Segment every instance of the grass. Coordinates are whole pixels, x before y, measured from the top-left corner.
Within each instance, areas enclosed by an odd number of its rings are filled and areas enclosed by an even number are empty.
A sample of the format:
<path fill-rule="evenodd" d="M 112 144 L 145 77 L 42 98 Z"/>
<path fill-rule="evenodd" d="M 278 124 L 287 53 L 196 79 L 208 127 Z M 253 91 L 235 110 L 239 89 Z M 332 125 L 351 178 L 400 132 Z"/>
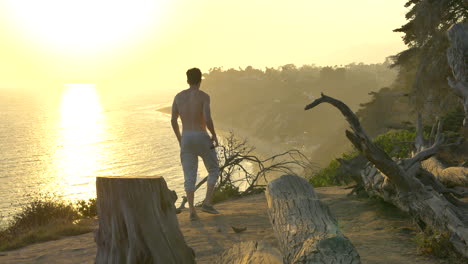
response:
<path fill-rule="evenodd" d="M 59 239 L 63 237 L 70 236 L 78 235 L 86 233 L 91 232 L 93 228 L 92 219 L 84 219 L 86 220 L 79 221 L 75 223 L 66 223 L 58 224 L 52 223 L 45 225 L 39 226 L 35 228 L 27 230 L 22 231 L 15 235 L 9 234 L 4 231 L 0 232 L 0 251 L 12 250 L 36 243 Z"/>
<path fill-rule="evenodd" d="M 235 186 L 231 184 L 227 184 L 220 186 L 216 186 L 214 192 L 213 190 L 212 203 L 216 203 L 232 198 L 240 197 L 241 196 L 241 192 L 239 191 L 239 187 Z"/>
<path fill-rule="evenodd" d="M 417 245 L 419 253 L 426 255 L 433 256 L 452 264 L 467 264 L 468 260 L 458 253 L 450 241 L 450 236 L 448 232 L 441 232 L 437 230 L 430 228 L 426 228 L 426 230 L 417 234 L 413 239 Z"/>
<path fill-rule="evenodd" d="M 22 207 L 20 212 L 13 216 L 6 229 L 0 231 L 0 251 L 10 250 L 25 246 L 34 243 L 58 239 L 62 237 L 76 235 L 86 233 L 91 231 L 93 226 L 91 217 L 96 216 L 96 199 L 82 200 L 74 204 L 60 199 L 53 195 L 44 195 L 33 199 Z"/>

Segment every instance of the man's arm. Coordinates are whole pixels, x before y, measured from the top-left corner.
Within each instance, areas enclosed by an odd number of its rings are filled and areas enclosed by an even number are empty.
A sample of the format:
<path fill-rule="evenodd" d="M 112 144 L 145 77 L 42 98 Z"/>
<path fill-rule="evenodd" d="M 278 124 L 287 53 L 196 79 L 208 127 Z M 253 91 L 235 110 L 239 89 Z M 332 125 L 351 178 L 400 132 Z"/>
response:
<path fill-rule="evenodd" d="M 178 108 L 176 103 L 176 99 L 174 97 L 174 101 L 172 106 L 171 117 L 171 124 L 180 146 L 181 140 L 181 135 L 178 122 L 179 113 Z"/>
<path fill-rule="evenodd" d="M 217 147 L 219 145 L 216 133 L 214 127 L 213 121 L 211 116 L 210 103 L 210 98 L 208 94 L 205 100 L 204 99 L 203 108 L 203 116 L 205 120 L 206 124 L 206 125 L 212 136 L 211 140 L 213 141 L 215 147 Z"/>

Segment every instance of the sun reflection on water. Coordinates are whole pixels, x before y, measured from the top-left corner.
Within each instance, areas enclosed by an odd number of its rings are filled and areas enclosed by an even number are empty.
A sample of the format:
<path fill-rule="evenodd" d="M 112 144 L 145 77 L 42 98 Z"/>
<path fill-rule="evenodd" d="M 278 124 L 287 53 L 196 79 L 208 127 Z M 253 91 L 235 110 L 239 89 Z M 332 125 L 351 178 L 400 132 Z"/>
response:
<path fill-rule="evenodd" d="M 105 118 L 95 85 L 91 84 L 67 84 L 63 93 L 60 108 L 60 117 L 58 135 L 57 150 L 55 155 L 57 175 L 58 176 L 56 184 L 62 188 L 61 192 L 71 198 L 79 199 L 88 198 L 94 194 L 94 178 L 105 157 L 105 151 L 101 143 L 105 138 L 106 134 L 105 123 Z"/>

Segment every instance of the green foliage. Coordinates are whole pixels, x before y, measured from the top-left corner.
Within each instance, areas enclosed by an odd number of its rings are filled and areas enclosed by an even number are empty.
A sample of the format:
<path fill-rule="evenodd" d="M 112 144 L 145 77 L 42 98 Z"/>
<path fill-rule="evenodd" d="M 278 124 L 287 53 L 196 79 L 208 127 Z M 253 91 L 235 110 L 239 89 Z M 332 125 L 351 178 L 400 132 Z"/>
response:
<path fill-rule="evenodd" d="M 459 108 L 454 110 L 447 113 L 441 117 L 441 121 L 443 121 L 443 128 L 445 132 L 449 131 L 450 132 L 458 133 L 463 124 L 464 114 L 463 109 Z"/>
<path fill-rule="evenodd" d="M 336 159 L 334 159 L 324 168 L 318 171 L 316 174 L 309 178 L 309 182 L 315 187 L 323 187 L 327 186 L 340 185 L 337 181 L 337 175 L 339 174 L 339 170 L 340 164 Z"/>
<path fill-rule="evenodd" d="M 226 200 L 232 198 L 240 197 L 242 195 L 241 194 L 238 187 L 231 184 L 226 183 L 226 184 L 220 186 L 216 186 L 212 197 L 212 202 L 215 203 Z"/>
<path fill-rule="evenodd" d="M 447 82 L 447 78 L 451 73 L 446 54 L 449 45 L 446 33 L 450 26 L 458 22 L 466 22 L 468 17 L 466 1 L 460 0 L 420 0 L 416 1 L 412 0 L 408 0 L 406 4 L 408 11 L 406 15 L 407 23 L 394 31 L 403 33 L 403 41 L 409 48 L 394 56 L 395 64 L 399 66 L 401 74 L 398 79 L 398 82 L 406 82 L 410 90 L 412 104 L 418 109 L 430 109 L 436 114 L 445 111 L 454 104 L 456 97 L 448 86 Z M 411 71 L 410 75 L 404 74 Z"/>
<path fill-rule="evenodd" d="M 96 201 L 98 201 L 94 198 L 95 199 L 89 199 L 88 201 L 84 200 L 80 200 L 76 203 L 76 207 L 81 216 L 89 218 L 97 216 L 97 205 Z"/>
<path fill-rule="evenodd" d="M 60 199 L 53 195 L 44 195 L 32 199 L 29 203 L 23 205 L 20 212 L 13 216 L 6 229 L 0 231 L 0 250 L 12 249 L 24 246 L 33 243 L 57 239 L 63 236 L 82 234 L 91 231 L 91 223 L 87 221 L 78 220 L 83 217 L 92 217 L 96 215 L 96 199 L 91 199 L 88 201 L 83 200 L 79 201 L 75 204 Z"/>
<path fill-rule="evenodd" d="M 351 177 L 342 171 L 341 166 L 337 159 L 333 159 L 325 168 L 320 169 L 317 173 L 313 175 L 309 178 L 309 182 L 315 187 L 320 187 L 341 185 L 345 185 L 351 183 L 352 181 Z M 357 154 L 355 151 L 350 153 L 345 153 L 342 155 L 342 159 L 347 160 L 354 158 Z"/>
<path fill-rule="evenodd" d="M 453 245 L 450 241 L 450 236 L 448 232 L 443 232 L 430 228 L 426 228 L 425 232 L 421 232 L 414 237 L 414 241 L 415 241 L 418 247 L 419 252 L 423 254 L 435 256 L 439 258 L 445 259 L 449 261 L 449 263 L 457 264 L 468 263 L 468 260 L 467 260 L 457 252 Z"/>
<path fill-rule="evenodd" d="M 405 158 L 409 157 L 414 144 L 416 133 L 415 131 L 405 130 L 391 130 L 387 132 L 376 137 L 373 141 L 388 154 L 392 157 L 399 158 Z"/>
<path fill-rule="evenodd" d="M 42 226 L 52 223 L 50 222 L 59 223 L 70 223 L 79 218 L 79 214 L 72 203 L 68 203 L 55 197 L 49 195 L 36 198 L 23 206 L 20 212 L 13 216 L 13 220 L 10 224 L 9 230 L 14 233 L 32 229 L 36 227 Z"/>

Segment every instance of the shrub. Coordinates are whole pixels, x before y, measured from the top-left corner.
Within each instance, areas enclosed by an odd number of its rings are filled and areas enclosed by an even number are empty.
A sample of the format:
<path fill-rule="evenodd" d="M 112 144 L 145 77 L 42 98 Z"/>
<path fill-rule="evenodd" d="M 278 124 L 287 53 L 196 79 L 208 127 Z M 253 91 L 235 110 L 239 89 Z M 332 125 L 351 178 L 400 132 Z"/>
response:
<path fill-rule="evenodd" d="M 96 200 L 92 199 L 88 201 L 80 201 L 75 205 L 70 202 L 64 201 L 52 195 L 44 195 L 32 199 L 29 203 L 23 205 L 20 212 L 13 216 L 6 229 L 0 231 L 0 250 L 14 249 L 20 247 L 33 243 L 57 239 L 63 236 L 82 234 L 91 231 L 92 222 L 81 221 L 77 221 L 81 216 L 90 217 L 96 212 Z"/>
<path fill-rule="evenodd" d="M 96 198 L 92 199 L 87 200 L 89 201 L 84 200 L 80 200 L 76 203 L 76 207 L 81 216 L 88 218 L 90 218 L 96 216 L 97 216 L 97 207 Z"/>
<path fill-rule="evenodd" d="M 418 247 L 418 251 L 423 254 L 435 256 L 439 258 L 446 259 L 451 263 L 468 263 L 468 261 L 459 254 L 455 249 L 453 245 L 450 241 L 450 236 L 447 232 L 443 232 L 430 228 L 426 228 L 425 232 L 421 232 L 415 236 L 413 240 L 415 241 Z"/>
<path fill-rule="evenodd" d="M 309 178 L 309 182 L 315 187 L 321 187 L 339 185 L 345 185 L 350 183 L 353 181 L 351 177 L 341 169 L 341 166 L 337 159 L 333 159 L 328 165 L 328 166 L 320 170 Z M 357 152 L 351 152 L 349 153 L 343 153 L 341 159 L 348 160 L 353 158 L 357 156 Z"/>
<path fill-rule="evenodd" d="M 14 233 L 32 229 L 39 226 L 43 226 L 52 223 L 50 222 L 59 223 L 70 223 L 79 218 L 79 214 L 72 203 L 68 203 L 62 200 L 61 200 L 49 195 L 35 198 L 30 202 L 22 207 L 20 212 L 13 216 L 13 220 L 11 221 L 8 229 Z"/>
<path fill-rule="evenodd" d="M 464 113 L 463 109 L 459 108 L 442 116 L 441 119 L 443 122 L 443 127 L 444 131 L 449 131 L 455 133 L 459 133 L 460 129 L 462 126 L 464 117 Z"/>
<path fill-rule="evenodd" d="M 330 162 L 327 167 L 321 169 L 314 175 L 309 179 L 309 182 L 315 187 L 322 187 L 336 185 L 340 185 L 337 181 L 337 176 L 339 172 L 340 163 L 335 159 Z"/>
<path fill-rule="evenodd" d="M 227 183 L 225 184 L 220 186 L 216 186 L 212 197 L 212 202 L 215 203 L 232 198 L 239 197 L 241 196 L 241 192 L 239 191 L 239 187 Z"/>
<path fill-rule="evenodd" d="M 414 145 L 414 141 L 416 136 L 416 132 L 409 130 L 391 130 L 387 132 L 376 137 L 373 142 L 381 148 L 388 154 L 392 157 L 399 158 L 405 158 L 410 156 L 412 149 Z"/>

